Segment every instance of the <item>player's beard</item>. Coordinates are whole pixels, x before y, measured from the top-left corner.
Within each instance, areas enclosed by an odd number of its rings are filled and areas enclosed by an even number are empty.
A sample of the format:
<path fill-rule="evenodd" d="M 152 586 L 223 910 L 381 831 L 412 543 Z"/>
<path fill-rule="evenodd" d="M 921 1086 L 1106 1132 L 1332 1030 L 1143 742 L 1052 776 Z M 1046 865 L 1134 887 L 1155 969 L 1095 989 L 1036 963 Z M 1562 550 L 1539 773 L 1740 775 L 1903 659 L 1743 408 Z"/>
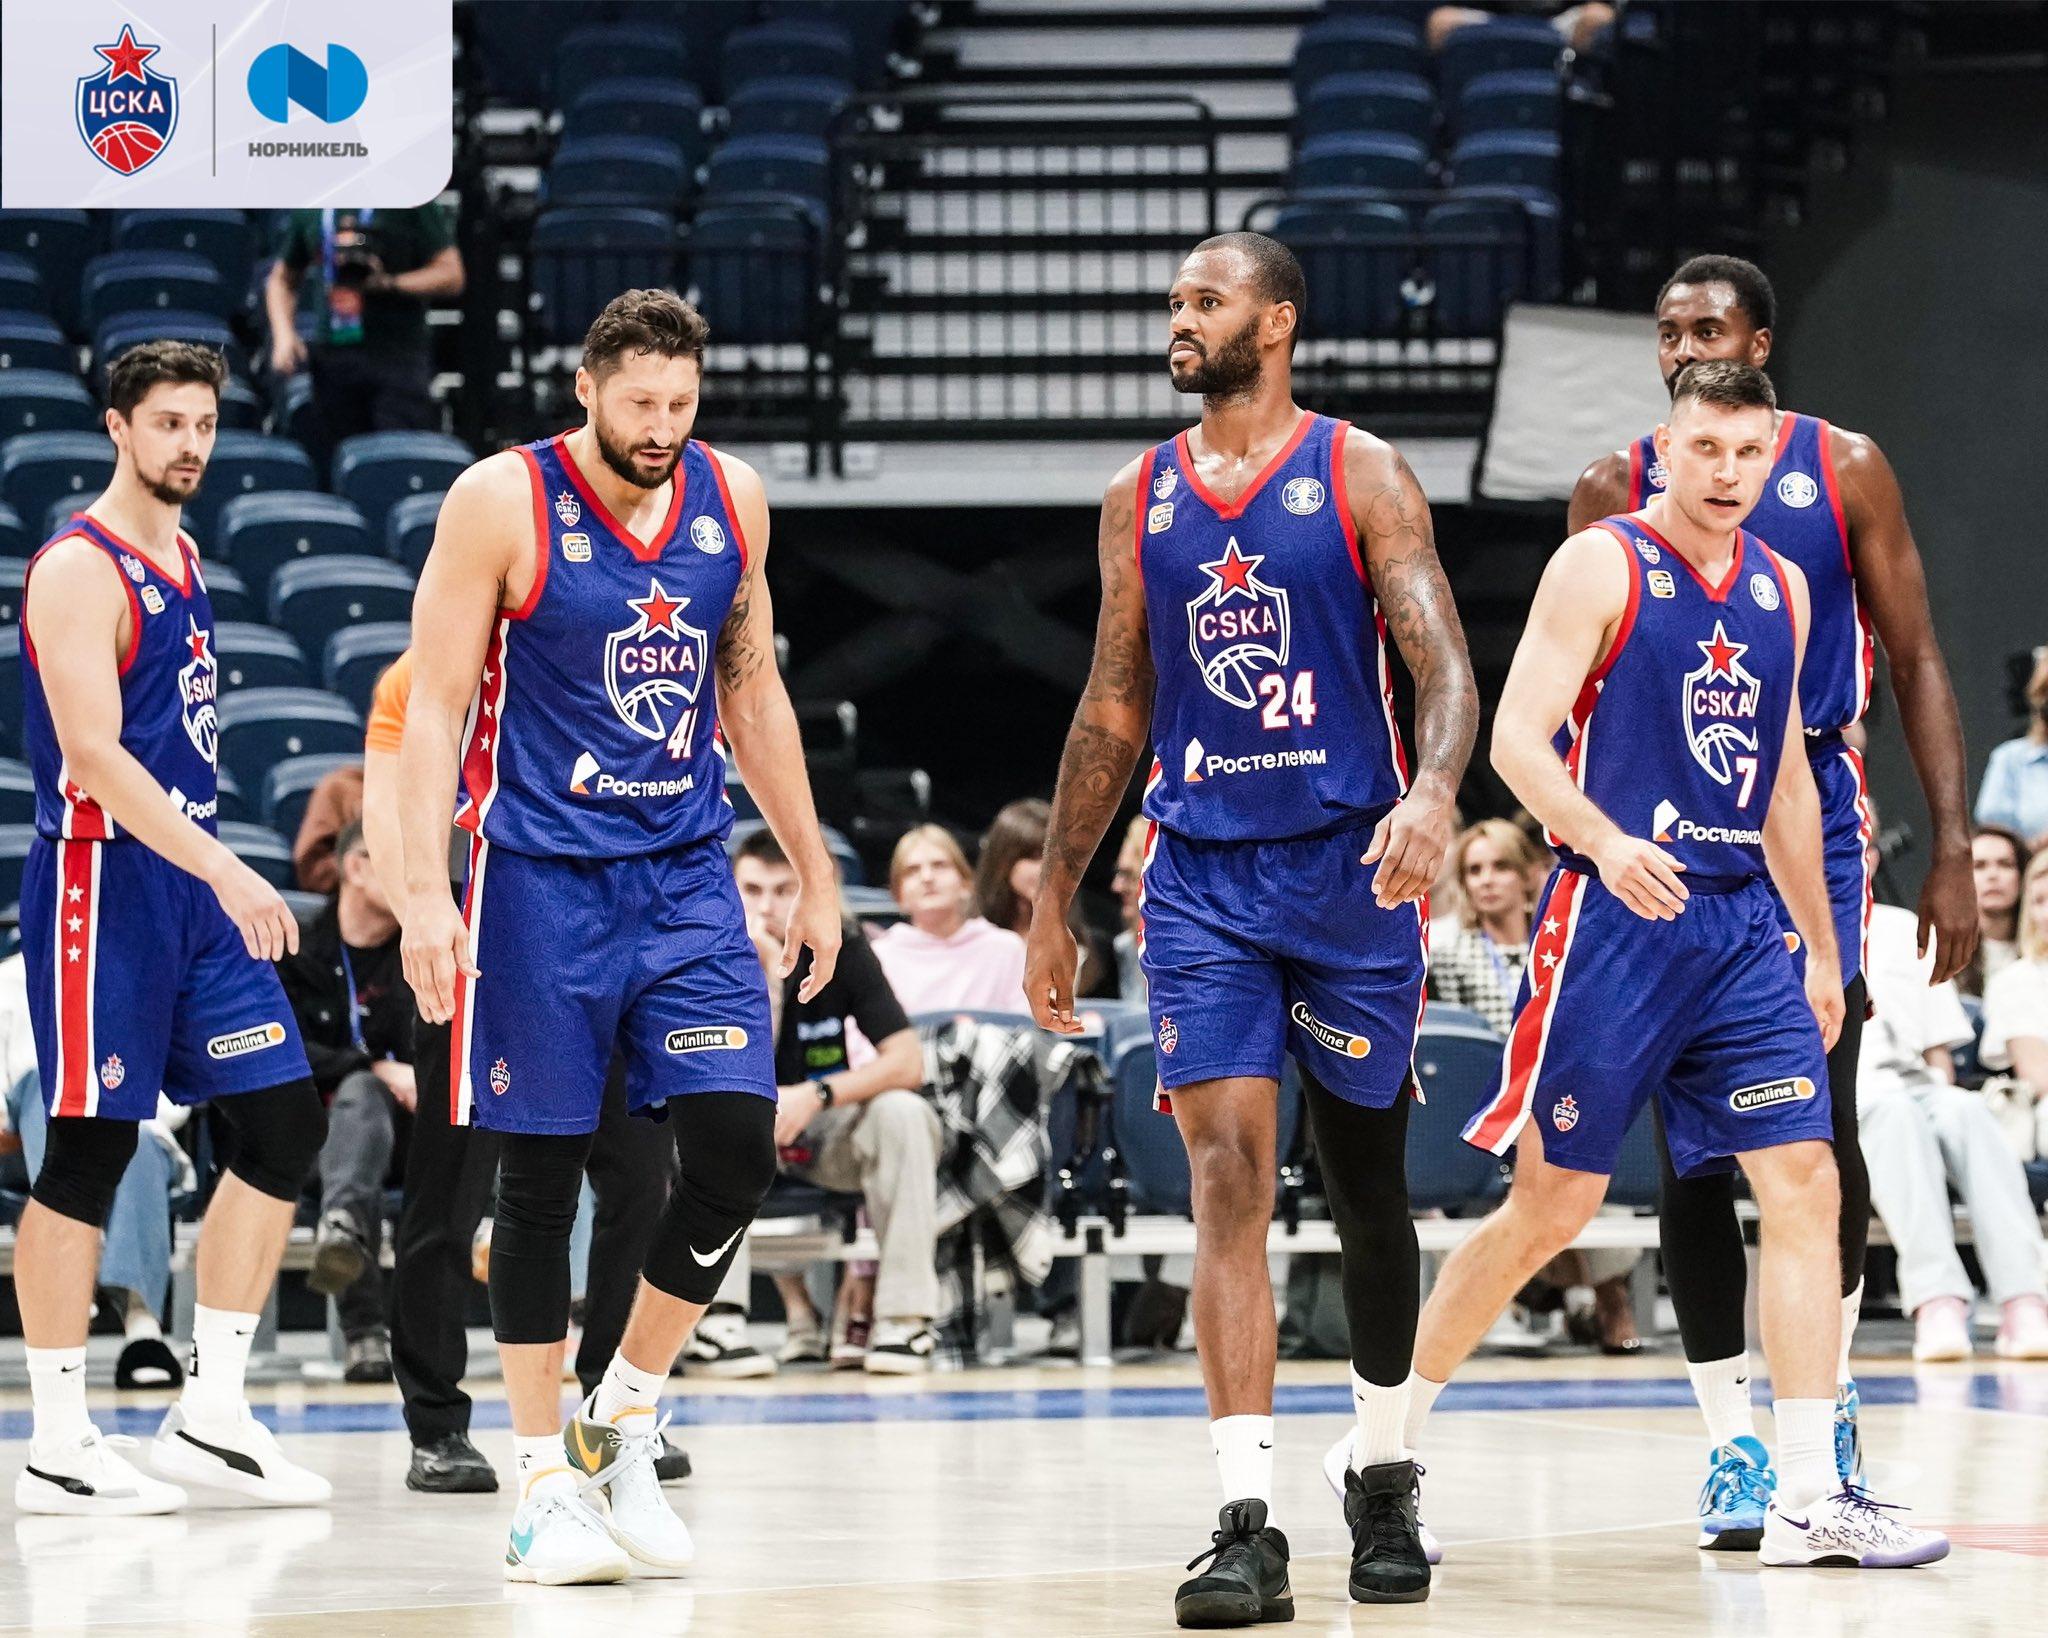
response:
<path fill-rule="evenodd" d="M 614 442 L 601 418 L 593 412 L 591 426 L 602 460 L 621 478 L 643 489 L 651 490 L 659 488 L 671 478 L 681 454 L 680 442 L 664 466 L 651 471 L 637 463 L 634 457 L 639 451 Z M 640 446 L 650 450 L 655 446 Z"/>
<path fill-rule="evenodd" d="M 137 469 L 138 482 L 161 504 L 184 507 L 194 497 L 203 479 L 204 465 L 189 474 L 175 473 L 172 464 L 167 464 L 162 472 L 153 477 Z"/>
<path fill-rule="evenodd" d="M 1213 355 L 1205 354 L 1194 368 L 1184 373 L 1169 372 L 1174 389 L 1184 394 L 1200 394 L 1206 398 L 1228 398 L 1246 394 L 1257 384 L 1260 374 L 1260 361 L 1257 337 L 1259 318 L 1254 316 L 1242 330 L 1228 338 Z"/>

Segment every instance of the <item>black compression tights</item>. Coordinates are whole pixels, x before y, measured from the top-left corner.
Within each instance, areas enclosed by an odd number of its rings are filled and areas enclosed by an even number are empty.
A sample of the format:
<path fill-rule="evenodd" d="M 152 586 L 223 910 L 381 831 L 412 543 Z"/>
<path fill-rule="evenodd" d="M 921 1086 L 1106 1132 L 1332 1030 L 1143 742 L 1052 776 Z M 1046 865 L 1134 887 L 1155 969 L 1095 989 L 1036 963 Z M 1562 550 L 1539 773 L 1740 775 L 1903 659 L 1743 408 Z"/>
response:
<path fill-rule="evenodd" d="M 1419 1255 L 1404 1172 L 1410 1097 L 1405 1090 L 1387 1110 L 1370 1109 L 1342 1100 L 1304 1071 L 1305 1098 L 1324 1187 L 1342 1247 L 1341 1275 L 1353 1366 L 1361 1378 L 1376 1385 L 1395 1386 L 1405 1381 L 1410 1373 L 1419 1307 Z"/>
<path fill-rule="evenodd" d="M 1742 1231 L 1736 1216 L 1733 1172 L 1680 1180 L 1672 1169 L 1658 1111 L 1661 1169 L 1660 1234 L 1663 1262 L 1687 1359 L 1695 1363 L 1729 1358 L 1744 1352 L 1747 1269 Z M 1844 1026 L 1827 1062 L 1834 1121 L 1834 1145 L 1841 1192 L 1840 1242 L 1843 1296 L 1853 1291 L 1862 1279 L 1871 1213 L 1868 1175 L 1858 1136 L 1856 1116 L 1856 1067 L 1867 994 L 1861 974 L 1846 988 Z"/>

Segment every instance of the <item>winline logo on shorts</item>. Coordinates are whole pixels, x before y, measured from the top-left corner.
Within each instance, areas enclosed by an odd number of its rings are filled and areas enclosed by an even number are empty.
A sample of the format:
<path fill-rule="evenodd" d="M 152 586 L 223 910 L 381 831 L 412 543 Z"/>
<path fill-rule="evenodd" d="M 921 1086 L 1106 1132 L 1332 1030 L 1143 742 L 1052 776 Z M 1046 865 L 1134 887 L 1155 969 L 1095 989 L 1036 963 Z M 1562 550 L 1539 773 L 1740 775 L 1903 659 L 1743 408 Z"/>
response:
<path fill-rule="evenodd" d="M 740 1026 L 701 1026 L 670 1031 L 664 1044 L 671 1055 L 716 1050 L 736 1050 L 746 1047 L 749 1038 L 747 1030 Z"/>
<path fill-rule="evenodd" d="M 1354 1058 L 1364 1058 L 1370 1053 L 1371 1043 L 1367 1038 L 1338 1030 L 1315 1017 L 1304 1003 L 1296 1001 L 1289 1014 L 1295 1022 L 1321 1045 L 1334 1052 Z"/>
<path fill-rule="evenodd" d="M 214 1037 L 207 1042 L 206 1049 L 210 1057 L 220 1060 L 243 1055 L 284 1043 L 286 1032 L 282 1024 L 275 1020 L 251 1028 Z"/>
<path fill-rule="evenodd" d="M 1729 1096 L 1729 1107 L 1737 1113 L 1749 1113 L 1793 1102 L 1811 1100 L 1816 1094 L 1815 1083 L 1808 1077 L 1791 1077 L 1738 1089 Z"/>

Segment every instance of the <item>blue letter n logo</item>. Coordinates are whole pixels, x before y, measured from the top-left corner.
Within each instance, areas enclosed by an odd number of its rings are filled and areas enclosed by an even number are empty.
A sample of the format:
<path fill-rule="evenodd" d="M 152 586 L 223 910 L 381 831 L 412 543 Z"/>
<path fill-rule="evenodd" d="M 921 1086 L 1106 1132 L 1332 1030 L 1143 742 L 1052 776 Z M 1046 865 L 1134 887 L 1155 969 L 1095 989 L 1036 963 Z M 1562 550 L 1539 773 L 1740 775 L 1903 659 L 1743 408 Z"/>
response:
<path fill-rule="evenodd" d="M 280 44 L 263 51 L 253 62 L 248 75 L 248 90 L 254 107 L 266 118 L 282 125 L 290 120 L 290 105 L 294 103 L 330 125 L 354 116 L 365 102 L 368 86 L 367 70 L 361 58 L 346 48 L 329 42 L 325 66 L 292 46 Z"/>

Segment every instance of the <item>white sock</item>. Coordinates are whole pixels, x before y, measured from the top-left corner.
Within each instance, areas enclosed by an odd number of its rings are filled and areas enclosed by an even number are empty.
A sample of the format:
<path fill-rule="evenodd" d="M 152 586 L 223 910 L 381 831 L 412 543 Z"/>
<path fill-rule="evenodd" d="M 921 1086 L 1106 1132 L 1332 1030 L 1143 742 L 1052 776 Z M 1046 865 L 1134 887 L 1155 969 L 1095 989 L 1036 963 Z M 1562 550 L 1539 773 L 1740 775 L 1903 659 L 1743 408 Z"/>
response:
<path fill-rule="evenodd" d="M 70 1348 L 46 1349 L 26 1347 L 25 1352 L 33 1403 L 33 1445 L 51 1449 L 75 1443 L 86 1436 L 92 1426 L 86 1403 L 85 1346 Z"/>
<path fill-rule="evenodd" d="M 1747 1352 L 1719 1360 L 1687 1363 L 1687 1370 L 1707 1426 L 1711 1447 L 1717 1449 L 1740 1437 L 1756 1437 Z"/>
<path fill-rule="evenodd" d="M 1404 1444 L 1404 1424 L 1409 1398 L 1408 1382 L 1388 1387 L 1366 1381 L 1353 1368 L 1350 1378 L 1357 1425 L 1350 1465 L 1355 1471 L 1402 1460 Z"/>
<path fill-rule="evenodd" d="M 1412 1456 L 1419 1447 L 1421 1430 L 1426 1419 L 1445 1383 L 1433 1381 L 1412 1370 L 1405 1386 L 1408 1394 L 1403 1431 L 1403 1443 L 1406 1453 Z"/>
<path fill-rule="evenodd" d="M 595 1401 L 592 1414 L 597 1421 L 616 1421 L 623 1415 L 638 1412 L 652 1413 L 666 1377 L 633 1366 L 616 1350 L 595 1392 Z"/>
<path fill-rule="evenodd" d="M 578 1478 L 569 1465 L 560 1434 L 522 1435 L 515 1433 L 513 1437 L 520 1499 L 524 1500 L 541 1483 L 572 1486 Z"/>
<path fill-rule="evenodd" d="M 124 1314 L 124 1335 L 128 1340 L 149 1339 L 161 1339 L 162 1333 L 160 1322 L 145 1300 L 138 1294 L 131 1291 Z"/>
<path fill-rule="evenodd" d="M 1257 1499 L 1266 1502 L 1271 1523 L 1274 1420 L 1270 1415 L 1237 1415 L 1214 1420 L 1209 1426 L 1226 1503 L 1246 1499 Z"/>
<path fill-rule="evenodd" d="M 202 1305 L 195 1308 L 191 1357 L 180 1403 L 189 1419 L 214 1426 L 239 1420 L 244 1405 L 246 1369 L 251 1346 L 261 1315 L 208 1308 Z"/>
<path fill-rule="evenodd" d="M 1837 1385 L 1843 1386 L 1853 1382 L 1850 1359 L 1854 1334 L 1860 1318 L 1860 1309 L 1864 1285 L 1860 1281 L 1856 1288 L 1841 1300 L 1841 1335 L 1838 1358 Z"/>
<path fill-rule="evenodd" d="M 1779 1445 L 1776 1464 L 1778 1505 L 1802 1511 L 1838 1488 L 1834 1446 L 1834 1405 L 1831 1399 L 1777 1399 L 1773 1406 Z"/>

